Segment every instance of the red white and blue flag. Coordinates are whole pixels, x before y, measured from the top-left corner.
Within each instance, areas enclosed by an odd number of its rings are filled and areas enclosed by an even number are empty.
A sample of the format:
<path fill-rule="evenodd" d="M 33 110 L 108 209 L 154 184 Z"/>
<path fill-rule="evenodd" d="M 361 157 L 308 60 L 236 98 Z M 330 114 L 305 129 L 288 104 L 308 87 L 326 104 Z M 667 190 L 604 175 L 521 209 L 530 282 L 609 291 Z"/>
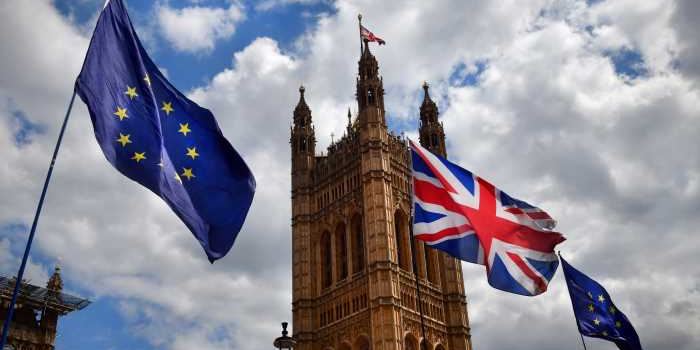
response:
<path fill-rule="evenodd" d="M 483 179 L 410 141 L 414 190 L 414 236 L 434 248 L 442 250 L 462 260 L 486 266 L 489 284 L 495 288 L 512 293 L 531 296 L 543 293 L 557 268 L 559 262 L 553 248 L 566 239 L 561 234 L 552 230 L 556 223 L 546 212 L 523 201 L 511 197 Z"/>
<path fill-rule="evenodd" d="M 364 26 L 360 25 L 360 31 L 361 37 L 363 40 L 367 40 L 369 42 L 376 42 L 380 45 L 384 45 L 385 41 L 382 39 L 376 36 L 376 35 L 366 28 Z"/>

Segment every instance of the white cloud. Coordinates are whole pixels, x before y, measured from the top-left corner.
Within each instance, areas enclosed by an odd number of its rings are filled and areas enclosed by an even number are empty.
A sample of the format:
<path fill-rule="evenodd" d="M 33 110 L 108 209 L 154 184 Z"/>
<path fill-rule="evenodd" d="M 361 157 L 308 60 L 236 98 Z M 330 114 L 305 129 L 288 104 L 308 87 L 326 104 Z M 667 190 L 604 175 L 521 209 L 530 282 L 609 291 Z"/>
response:
<path fill-rule="evenodd" d="M 176 50 L 191 53 L 212 51 L 217 41 L 228 39 L 234 34 L 237 24 L 242 21 L 245 17 L 242 7 L 234 3 L 227 8 L 220 8 L 196 6 L 177 9 L 171 7 L 167 4 L 162 4 L 157 7 L 158 20 L 162 34 Z"/>
<path fill-rule="evenodd" d="M 255 9 L 261 11 L 268 11 L 275 8 L 286 6 L 293 4 L 309 5 L 324 2 L 328 2 L 328 0 L 263 0 L 256 3 Z"/>

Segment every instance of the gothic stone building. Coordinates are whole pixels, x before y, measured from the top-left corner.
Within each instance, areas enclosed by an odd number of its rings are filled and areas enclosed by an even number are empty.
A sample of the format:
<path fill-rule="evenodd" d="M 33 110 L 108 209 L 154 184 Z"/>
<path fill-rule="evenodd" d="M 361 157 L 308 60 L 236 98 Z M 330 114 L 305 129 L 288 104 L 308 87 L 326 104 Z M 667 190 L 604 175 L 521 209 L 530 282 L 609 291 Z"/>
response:
<path fill-rule="evenodd" d="M 62 293 L 63 283 L 60 273 L 60 269 L 56 267 L 45 288 L 25 283 L 21 283 L 19 292 L 7 343 L 9 349 L 18 350 L 53 350 L 56 337 L 59 317 L 84 308 L 90 303 L 88 300 Z M 7 314 L 15 284 L 16 279 L 0 276 L 0 329 L 2 329 Z"/>
<path fill-rule="evenodd" d="M 410 170 L 405 140 L 388 132 L 385 116 L 382 79 L 378 74 L 378 64 L 365 41 L 355 88 L 359 113 L 354 121 L 349 118 L 346 135 L 328 147 L 326 155 L 316 156 L 316 142 L 311 112 L 304 98 L 304 87 L 300 88 L 300 99 L 294 111 L 291 134 L 292 166 L 293 324 L 297 350 L 396 350 L 400 349 L 457 350 L 471 350 L 470 332 L 461 267 L 456 259 L 416 242 L 416 262 L 421 295 L 418 299 L 409 234 L 410 192 Z M 424 85 L 425 95 L 420 110 L 420 144 L 436 153 L 445 156 L 445 138 L 437 107 L 428 94 L 428 86 Z M 425 315 L 425 340 L 421 335 L 419 306 Z"/>

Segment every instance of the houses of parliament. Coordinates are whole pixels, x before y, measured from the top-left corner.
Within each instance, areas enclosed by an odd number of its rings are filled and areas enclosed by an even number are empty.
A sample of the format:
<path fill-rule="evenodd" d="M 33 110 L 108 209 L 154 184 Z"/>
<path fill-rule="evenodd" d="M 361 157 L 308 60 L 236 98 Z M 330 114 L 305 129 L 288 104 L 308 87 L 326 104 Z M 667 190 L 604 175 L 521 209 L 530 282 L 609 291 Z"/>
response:
<path fill-rule="evenodd" d="M 413 255 L 409 234 L 411 200 L 410 196 L 411 172 L 405 140 L 388 132 L 385 114 L 383 82 L 379 74 L 378 63 L 365 40 L 359 62 L 356 83 L 357 115 L 354 120 L 348 115 L 347 131 L 343 137 L 330 145 L 325 154 L 317 155 L 312 113 L 305 100 L 305 90 L 301 86 L 299 102 L 294 110 L 290 141 L 292 165 L 293 329 L 297 350 L 471 350 L 470 329 L 461 266 L 458 260 L 416 241 Z M 431 99 L 426 83 L 420 111 L 420 144 L 438 155 L 446 156 L 444 129 L 438 118 L 438 107 Z M 421 329 L 420 311 L 424 314 L 425 338 Z M 414 272 L 414 257 L 419 286 L 418 291 Z"/>

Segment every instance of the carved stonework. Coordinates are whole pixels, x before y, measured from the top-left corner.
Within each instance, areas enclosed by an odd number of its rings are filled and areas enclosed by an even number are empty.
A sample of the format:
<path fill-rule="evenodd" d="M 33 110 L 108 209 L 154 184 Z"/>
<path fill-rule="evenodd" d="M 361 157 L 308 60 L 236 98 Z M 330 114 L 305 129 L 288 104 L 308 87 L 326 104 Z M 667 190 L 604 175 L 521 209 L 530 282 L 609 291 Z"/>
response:
<path fill-rule="evenodd" d="M 310 110 L 304 98 L 305 88 L 300 90 L 301 96 L 294 113 L 294 124 L 291 131 L 292 165 L 293 325 L 298 350 L 382 350 L 417 349 L 421 341 L 425 341 L 428 350 L 471 350 L 467 309 L 460 264 L 455 259 L 416 242 L 415 246 L 420 284 L 420 300 L 417 293 L 410 252 L 409 217 L 411 204 L 409 159 L 404 138 L 388 133 L 385 117 L 383 81 L 378 74 L 378 63 L 366 44 L 360 59 L 356 90 L 359 113 L 354 121 L 349 119 L 346 134 L 333 142 L 321 156 L 315 154 L 315 133 Z M 420 108 L 421 124 L 421 144 L 445 156 L 444 132 L 438 118 L 437 106 L 430 98 L 426 84 L 424 101 Z M 424 340 L 420 320 L 419 305 L 423 308 L 425 331 Z"/>

